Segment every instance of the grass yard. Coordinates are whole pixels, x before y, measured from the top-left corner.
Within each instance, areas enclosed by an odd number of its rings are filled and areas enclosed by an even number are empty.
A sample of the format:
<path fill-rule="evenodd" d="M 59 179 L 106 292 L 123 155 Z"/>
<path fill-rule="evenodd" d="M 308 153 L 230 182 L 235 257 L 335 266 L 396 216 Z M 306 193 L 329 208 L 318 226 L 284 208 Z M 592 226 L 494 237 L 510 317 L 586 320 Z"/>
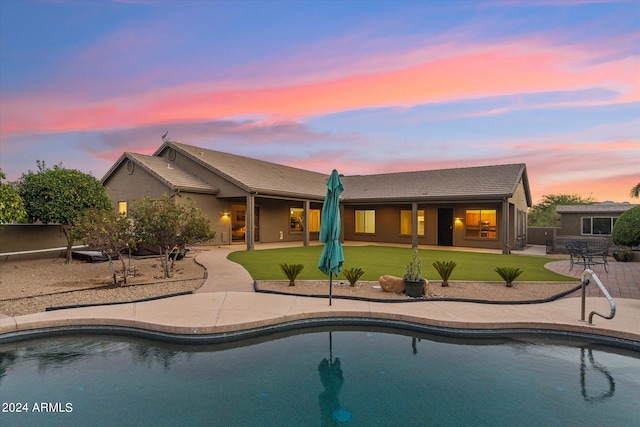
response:
<path fill-rule="evenodd" d="M 543 265 L 555 259 L 537 257 L 442 250 L 420 249 L 418 254 L 422 261 L 422 276 L 429 280 L 441 280 L 432 265 L 433 261 L 454 261 L 458 264 L 449 280 L 476 281 L 484 282 L 503 281 L 494 270 L 495 267 L 517 267 L 524 271 L 517 281 L 551 282 L 576 281 L 576 279 L 560 275 L 545 269 Z M 322 280 L 328 278 L 317 267 L 323 246 L 315 246 L 232 252 L 228 258 L 240 264 L 257 280 L 287 280 L 279 265 L 283 263 L 292 264 L 303 264 L 304 268 L 298 277 L 299 280 Z M 342 269 L 356 267 L 362 268 L 366 274 L 359 280 L 376 281 L 383 275 L 404 276 L 405 266 L 411 261 L 412 248 L 405 248 L 378 246 L 348 246 L 343 248 L 345 261 Z M 340 278 L 344 277 L 341 273 Z"/>

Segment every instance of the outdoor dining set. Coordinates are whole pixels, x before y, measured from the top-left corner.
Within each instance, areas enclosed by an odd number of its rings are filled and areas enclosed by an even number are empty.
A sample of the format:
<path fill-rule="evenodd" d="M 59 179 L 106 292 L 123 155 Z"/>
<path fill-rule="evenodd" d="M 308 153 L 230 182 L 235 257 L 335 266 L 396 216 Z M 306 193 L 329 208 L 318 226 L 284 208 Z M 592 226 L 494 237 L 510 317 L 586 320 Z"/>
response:
<path fill-rule="evenodd" d="M 570 271 L 575 264 L 581 265 L 586 269 L 596 265 L 603 265 L 606 273 L 608 273 L 608 263 L 607 259 L 609 251 L 609 243 L 605 244 L 604 247 L 590 248 L 586 241 L 573 241 L 565 245 L 570 256 Z"/>

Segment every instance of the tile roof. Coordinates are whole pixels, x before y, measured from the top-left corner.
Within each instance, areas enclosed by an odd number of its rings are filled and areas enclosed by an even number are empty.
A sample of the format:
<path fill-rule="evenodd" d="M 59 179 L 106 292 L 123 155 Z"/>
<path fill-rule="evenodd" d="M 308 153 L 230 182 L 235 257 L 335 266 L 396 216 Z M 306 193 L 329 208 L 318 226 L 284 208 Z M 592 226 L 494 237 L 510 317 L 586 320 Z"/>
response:
<path fill-rule="evenodd" d="M 515 191 L 521 179 L 526 179 L 526 168 L 524 164 L 501 165 L 407 172 L 360 176 L 346 176 L 343 182 L 345 186 L 344 198 L 353 201 L 370 199 L 375 200 L 383 199 L 392 200 L 423 200 L 480 199 L 510 197 Z"/>
<path fill-rule="evenodd" d="M 189 191 L 195 193 L 202 193 L 215 194 L 218 190 L 198 177 L 183 169 L 171 164 L 164 158 L 154 156 L 150 156 L 127 152 L 124 154 L 122 159 L 128 159 L 154 176 L 166 185 L 173 190 Z"/>
<path fill-rule="evenodd" d="M 604 202 L 602 203 L 598 203 L 583 205 L 560 205 L 556 206 L 556 213 L 589 213 L 591 214 L 596 213 L 622 213 L 629 209 L 639 205 L 631 204 L 627 202 L 622 203 L 608 202 Z"/>
<path fill-rule="evenodd" d="M 342 176 L 345 190 L 341 197 L 345 202 L 416 201 L 481 200 L 511 197 L 522 179 L 524 183 L 528 204 L 531 205 L 529 187 L 525 164 L 500 165 L 367 175 Z M 226 153 L 167 140 L 152 156 L 125 153 L 168 185 L 179 189 L 215 193 L 216 189 L 189 172 L 174 165 L 169 169 L 166 158 L 159 156 L 167 150 L 173 149 L 248 192 L 270 196 L 305 198 L 323 200 L 326 194 L 326 182 L 329 175 L 296 168 L 242 156 Z M 103 177 L 103 183 L 115 168 L 115 166 Z"/>
<path fill-rule="evenodd" d="M 237 185 L 247 191 L 271 195 L 298 197 L 315 197 L 323 200 L 326 194 L 326 182 L 329 175 L 305 170 L 232 154 L 207 149 L 167 140 L 164 145 L 157 151 L 156 156 L 169 147 L 173 148 Z"/>

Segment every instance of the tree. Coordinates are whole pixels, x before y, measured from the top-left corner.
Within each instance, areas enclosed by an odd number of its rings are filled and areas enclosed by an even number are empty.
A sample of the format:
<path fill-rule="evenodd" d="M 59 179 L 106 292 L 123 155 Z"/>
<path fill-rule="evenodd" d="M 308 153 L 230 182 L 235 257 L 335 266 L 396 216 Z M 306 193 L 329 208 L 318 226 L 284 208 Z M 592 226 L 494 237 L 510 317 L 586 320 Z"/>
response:
<path fill-rule="evenodd" d="M 134 221 L 135 233 L 139 237 L 139 241 L 158 248 L 160 252 L 161 264 L 163 268 L 163 273 L 165 278 L 169 277 L 169 252 L 175 247 L 181 248 L 186 245 L 215 239 L 215 233 L 210 231 L 210 222 L 195 205 L 192 200 L 187 204 L 177 204 L 172 197 L 166 195 L 162 198 L 156 199 L 145 197 L 134 206 L 131 211 L 131 217 Z"/>
<path fill-rule="evenodd" d="M 104 255 L 108 257 L 110 265 L 114 256 L 118 255 L 126 249 L 135 250 L 137 246 L 137 239 L 135 235 L 132 223 L 123 215 L 117 212 L 97 209 L 88 209 L 78 218 L 72 228 L 71 232 L 73 240 L 81 241 L 85 244 L 97 249 Z M 127 282 L 128 270 L 124 258 L 120 256 L 122 263 L 123 282 Z"/>
<path fill-rule="evenodd" d="M 6 175 L 0 169 L 0 224 L 23 222 L 26 218 L 26 212 L 23 201 L 14 185 L 2 182 L 3 179 L 6 179 Z"/>
<path fill-rule="evenodd" d="M 561 205 L 582 205 L 595 203 L 595 200 L 590 197 L 588 198 L 583 198 L 574 194 L 561 194 L 557 195 L 544 195 L 542 201 L 531 208 L 528 214 L 528 220 L 529 226 L 548 227 L 559 227 L 560 216 L 556 211 L 556 206 Z"/>
<path fill-rule="evenodd" d="M 638 198 L 640 197 L 640 183 L 639 183 L 631 189 L 630 194 L 631 197 Z"/>
<path fill-rule="evenodd" d="M 67 263 L 71 262 L 71 249 L 73 242 L 71 234 L 71 227 L 82 213 L 88 209 L 111 210 L 112 204 L 105 189 L 95 177 L 77 170 L 63 168 L 62 165 L 57 165 L 52 169 L 46 167 L 44 162 L 37 161 L 38 171 L 34 172 L 30 170 L 27 174 L 23 174 L 18 189 L 24 202 L 28 222 L 59 223 L 67 240 Z"/>
<path fill-rule="evenodd" d="M 615 245 L 632 247 L 636 246 L 640 246 L 640 206 L 636 206 L 622 213 L 615 223 L 612 232 L 612 240 Z"/>

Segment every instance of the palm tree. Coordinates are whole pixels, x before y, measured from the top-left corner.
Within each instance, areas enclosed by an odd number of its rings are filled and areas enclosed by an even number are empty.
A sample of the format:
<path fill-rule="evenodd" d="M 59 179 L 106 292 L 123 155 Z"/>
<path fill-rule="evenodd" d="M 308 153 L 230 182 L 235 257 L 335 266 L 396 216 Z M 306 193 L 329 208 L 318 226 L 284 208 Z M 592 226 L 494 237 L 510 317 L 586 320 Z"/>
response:
<path fill-rule="evenodd" d="M 637 185 L 632 188 L 630 193 L 631 197 L 638 198 L 640 198 L 640 183 L 637 184 Z"/>

